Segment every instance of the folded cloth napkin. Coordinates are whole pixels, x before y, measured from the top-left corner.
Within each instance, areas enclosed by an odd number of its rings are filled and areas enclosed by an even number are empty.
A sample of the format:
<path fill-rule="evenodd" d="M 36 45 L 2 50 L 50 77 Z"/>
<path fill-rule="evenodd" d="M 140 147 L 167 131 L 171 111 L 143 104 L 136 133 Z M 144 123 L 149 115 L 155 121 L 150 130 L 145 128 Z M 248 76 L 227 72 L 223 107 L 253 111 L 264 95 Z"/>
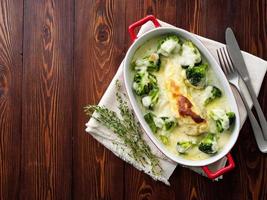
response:
<path fill-rule="evenodd" d="M 136 168 L 150 175 L 153 179 L 162 181 L 169 186 L 169 178 L 175 169 L 178 164 L 170 160 L 157 149 L 157 148 L 150 140 L 145 134 L 143 134 L 144 138 L 148 144 L 151 148 L 152 152 L 157 156 L 160 161 L 160 164 L 163 170 L 162 174 L 157 176 L 152 173 L 150 166 L 143 166 L 138 163 L 127 153 L 127 149 L 120 147 L 124 147 L 124 144 L 119 142 L 120 141 L 115 134 L 100 124 L 95 120 L 92 117 L 87 124 L 86 132 L 90 133 L 93 137 L 116 155 L 127 162 L 131 164 Z M 257 57 L 247 53 L 243 51 L 243 55 L 248 68 L 249 74 L 251 78 L 254 89 L 257 95 L 258 95 L 267 67 L 267 62 Z M 115 84 L 116 80 L 120 80 L 123 84 L 123 60 L 117 72 L 103 96 L 100 101 L 98 105 L 103 105 L 112 110 L 118 112 L 116 101 L 115 92 Z M 216 49 L 224 46 L 224 44 L 196 35 L 196 36 L 209 50 L 213 56 L 217 59 L 216 53 Z M 233 90 L 235 96 L 238 103 L 241 121 L 242 126 L 247 116 L 246 110 L 240 97 L 237 92 Z M 222 168 L 226 163 L 226 158 L 222 158 L 222 159 L 211 165 L 208 167 L 213 171 Z M 155 28 L 151 22 L 148 22 L 142 26 L 138 34 L 139 37 L 146 32 Z M 205 175 L 200 167 L 187 167 L 200 174 Z M 244 88 L 247 97 L 249 101 L 250 106 L 252 106 L 251 100 L 245 87 Z M 160 21 L 161 26 L 166 26 L 173 27 L 173 26 L 164 22 Z M 114 141 L 118 142 L 120 145 L 114 143 Z M 125 91 L 124 87 L 121 89 Z"/>

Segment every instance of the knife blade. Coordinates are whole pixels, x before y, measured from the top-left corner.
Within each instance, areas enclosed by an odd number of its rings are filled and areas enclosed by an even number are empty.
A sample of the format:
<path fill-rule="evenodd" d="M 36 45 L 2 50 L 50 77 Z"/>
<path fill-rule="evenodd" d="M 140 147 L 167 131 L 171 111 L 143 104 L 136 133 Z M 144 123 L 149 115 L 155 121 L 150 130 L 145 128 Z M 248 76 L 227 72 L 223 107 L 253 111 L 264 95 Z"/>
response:
<path fill-rule="evenodd" d="M 234 34 L 231 28 L 228 27 L 226 30 L 226 34 L 225 37 L 227 46 L 226 44 L 226 46 L 234 66 L 235 66 L 240 75 L 244 81 L 248 81 L 249 79 L 248 71 L 243 57 L 241 53 L 241 51 L 238 44 Z"/>
<path fill-rule="evenodd" d="M 226 45 L 229 55 L 234 66 L 237 70 L 241 78 L 244 82 L 246 85 L 251 97 L 254 106 L 260 122 L 260 125 L 262 129 L 264 139 L 267 140 L 267 122 L 264 115 L 259 103 L 258 100 L 251 83 L 246 65 L 240 49 L 234 34 L 231 28 L 228 27 L 225 33 Z"/>

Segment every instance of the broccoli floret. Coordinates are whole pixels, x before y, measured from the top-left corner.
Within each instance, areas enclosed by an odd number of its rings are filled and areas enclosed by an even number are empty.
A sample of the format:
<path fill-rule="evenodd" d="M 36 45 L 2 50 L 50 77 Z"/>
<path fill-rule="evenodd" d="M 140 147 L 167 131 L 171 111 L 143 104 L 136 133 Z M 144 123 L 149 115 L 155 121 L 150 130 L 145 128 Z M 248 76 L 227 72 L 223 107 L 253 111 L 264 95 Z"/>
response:
<path fill-rule="evenodd" d="M 208 66 L 207 64 L 200 64 L 202 65 L 187 68 L 186 71 L 186 79 L 185 83 L 189 84 L 194 87 L 198 89 L 201 89 L 205 86 L 206 82 L 206 73 Z"/>
<path fill-rule="evenodd" d="M 140 96 L 147 94 L 149 94 L 149 93 L 153 88 L 157 87 L 157 81 L 156 77 L 152 74 L 144 71 L 139 71 L 141 72 L 137 72 L 134 77 L 133 88 L 136 94 Z"/>
<path fill-rule="evenodd" d="M 216 123 L 216 125 L 217 131 L 221 133 L 222 132 L 225 130 L 223 126 L 223 122 L 221 120 L 217 120 Z"/>
<path fill-rule="evenodd" d="M 168 40 L 172 40 L 178 43 L 179 43 L 180 40 L 178 36 L 176 35 L 166 35 L 166 36 L 159 40 L 159 42 L 157 48 L 159 50 L 162 44 Z"/>
<path fill-rule="evenodd" d="M 187 69 L 189 66 L 188 65 L 186 66 L 181 65 L 181 66 L 183 69 Z"/>
<path fill-rule="evenodd" d="M 179 153 L 183 154 L 191 148 L 192 148 L 192 147 L 194 143 L 191 141 L 178 141 L 177 144 L 176 149 Z"/>
<path fill-rule="evenodd" d="M 185 69 L 189 67 L 192 67 L 200 64 L 202 60 L 201 59 L 201 55 L 199 51 L 195 45 L 189 40 L 185 40 L 182 46 L 182 50 L 181 57 L 182 58 L 180 62 L 181 66 Z"/>
<path fill-rule="evenodd" d="M 150 127 L 153 133 L 156 133 L 158 130 L 159 129 L 166 131 L 170 131 L 175 127 L 178 125 L 177 120 L 173 117 L 158 117 L 152 113 L 150 112 L 149 112 L 145 114 L 144 117 L 146 121 Z"/>
<path fill-rule="evenodd" d="M 147 67 L 147 71 L 152 71 L 150 72 L 155 71 L 159 71 L 161 62 L 159 55 L 157 53 L 153 53 L 148 57 L 149 63 L 149 65 Z"/>
<path fill-rule="evenodd" d="M 156 116 L 152 119 L 154 119 L 155 124 L 157 128 L 162 129 L 164 125 L 165 122 L 164 121 L 162 118 L 163 117 L 158 117 Z"/>
<path fill-rule="evenodd" d="M 167 37 L 166 35 L 166 40 L 172 40 L 177 42 L 177 44 L 180 40 L 178 36 L 176 35 L 168 35 Z"/>
<path fill-rule="evenodd" d="M 206 99 L 205 97 L 204 105 L 206 105 L 213 101 L 213 100 L 221 97 L 222 95 L 222 93 L 220 89 L 215 86 L 207 86 L 205 89 L 205 94 L 204 92 Z"/>
<path fill-rule="evenodd" d="M 222 132 L 229 129 L 232 124 L 234 123 L 235 119 L 235 113 L 231 112 L 227 112 L 227 114 L 224 110 L 220 109 L 213 109 L 210 113 L 210 117 L 215 121 L 216 125 L 216 127 L 217 131 L 221 133 Z"/>
<path fill-rule="evenodd" d="M 158 48 L 158 53 L 162 55 L 167 57 L 171 54 L 174 53 L 178 53 L 181 47 L 180 43 L 179 45 L 179 40 L 178 36 L 174 35 L 169 35 L 159 41 Z"/>
<path fill-rule="evenodd" d="M 227 112 L 226 115 L 228 116 L 229 122 L 230 127 L 233 123 L 234 125 L 235 119 L 236 117 L 234 112 Z"/>
<path fill-rule="evenodd" d="M 161 142 L 166 145 L 170 142 L 169 141 L 168 137 L 164 135 L 161 135 L 159 136 L 161 141 L 163 141 Z"/>
<path fill-rule="evenodd" d="M 172 117 L 154 117 L 154 121 L 157 127 L 165 131 L 170 131 L 175 127 L 178 125 L 176 118 Z"/>
<path fill-rule="evenodd" d="M 217 137 L 216 134 L 212 133 L 207 133 L 205 137 L 200 141 L 199 146 L 199 150 L 207 154 L 213 154 L 217 153 L 218 149 Z"/>
<path fill-rule="evenodd" d="M 144 117 L 145 120 L 149 126 L 152 132 L 155 133 L 157 132 L 158 128 L 155 123 L 154 120 L 155 115 L 153 113 L 149 112 L 145 114 Z"/>
<path fill-rule="evenodd" d="M 134 63 L 133 61 L 133 66 L 134 70 L 139 71 L 147 71 L 151 72 L 155 71 L 159 71 L 160 67 L 160 59 L 158 54 L 157 53 L 153 53 L 149 56 L 147 56 L 142 59 L 137 59 Z"/>
<path fill-rule="evenodd" d="M 159 90 L 157 86 L 156 88 L 152 89 L 146 97 L 145 95 L 142 99 L 142 103 L 144 107 L 151 109 L 153 109 L 153 108 L 156 104 L 158 102 L 159 96 Z"/>
<path fill-rule="evenodd" d="M 161 118 L 164 122 L 162 129 L 166 131 L 170 131 L 171 130 L 175 127 L 176 127 L 178 123 L 177 124 L 177 120 L 173 117 L 161 117 Z"/>

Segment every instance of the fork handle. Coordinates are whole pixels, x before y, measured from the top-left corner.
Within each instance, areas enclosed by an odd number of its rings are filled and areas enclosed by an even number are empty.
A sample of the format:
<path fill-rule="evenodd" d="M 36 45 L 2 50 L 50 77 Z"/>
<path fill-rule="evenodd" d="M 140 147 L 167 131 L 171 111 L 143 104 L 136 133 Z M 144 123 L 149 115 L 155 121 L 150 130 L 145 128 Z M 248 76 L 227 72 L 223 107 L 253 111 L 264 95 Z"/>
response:
<path fill-rule="evenodd" d="M 245 80 L 247 81 L 244 81 L 247 87 L 252 99 L 253 103 L 254 106 L 259 119 L 260 124 L 263 132 L 264 139 L 267 140 L 267 122 L 262 110 L 259 103 L 255 93 L 251 84 L 250 80 Z"/>
<path fill-rule="evenodd" d="M 264 140 L 263 133 L 261 128 L 253 113 L 249 107 L 249 106 L 245 97 L 244 94 L 240 88 L 236 86 L 237 89 L 239 93 L 247 111 L 248 116 L 251 123 L 251 124 L 256 141 L 261 152 L 266 153 L 266 146 L 264 144 L 265 141 Z"/>

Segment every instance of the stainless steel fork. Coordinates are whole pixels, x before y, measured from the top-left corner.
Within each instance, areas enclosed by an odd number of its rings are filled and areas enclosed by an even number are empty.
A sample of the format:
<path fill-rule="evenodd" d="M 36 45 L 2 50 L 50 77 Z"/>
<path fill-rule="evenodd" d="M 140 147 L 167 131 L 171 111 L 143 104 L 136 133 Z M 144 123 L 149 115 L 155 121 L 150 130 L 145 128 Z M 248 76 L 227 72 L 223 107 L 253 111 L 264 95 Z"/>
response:
<path fill-rule="evenodd" d="M 241 85 L 242 80 L 238 73 L 234 67 L 229 56 L 226 48 L 219 48 L 221 49 L 217 49 L 217 56 L 218 56 L 221 67 L 229 82 L 236 88 L 240 95 L 246 108 L 249 117 L 256 141 L 261 152 L 266 153 L 267 151 L 267 141 L 264 140 L 263 133 L 261 128 L 253 113 L 250 109 L 249 107 L 246 99 L 240 85 Z"/>

